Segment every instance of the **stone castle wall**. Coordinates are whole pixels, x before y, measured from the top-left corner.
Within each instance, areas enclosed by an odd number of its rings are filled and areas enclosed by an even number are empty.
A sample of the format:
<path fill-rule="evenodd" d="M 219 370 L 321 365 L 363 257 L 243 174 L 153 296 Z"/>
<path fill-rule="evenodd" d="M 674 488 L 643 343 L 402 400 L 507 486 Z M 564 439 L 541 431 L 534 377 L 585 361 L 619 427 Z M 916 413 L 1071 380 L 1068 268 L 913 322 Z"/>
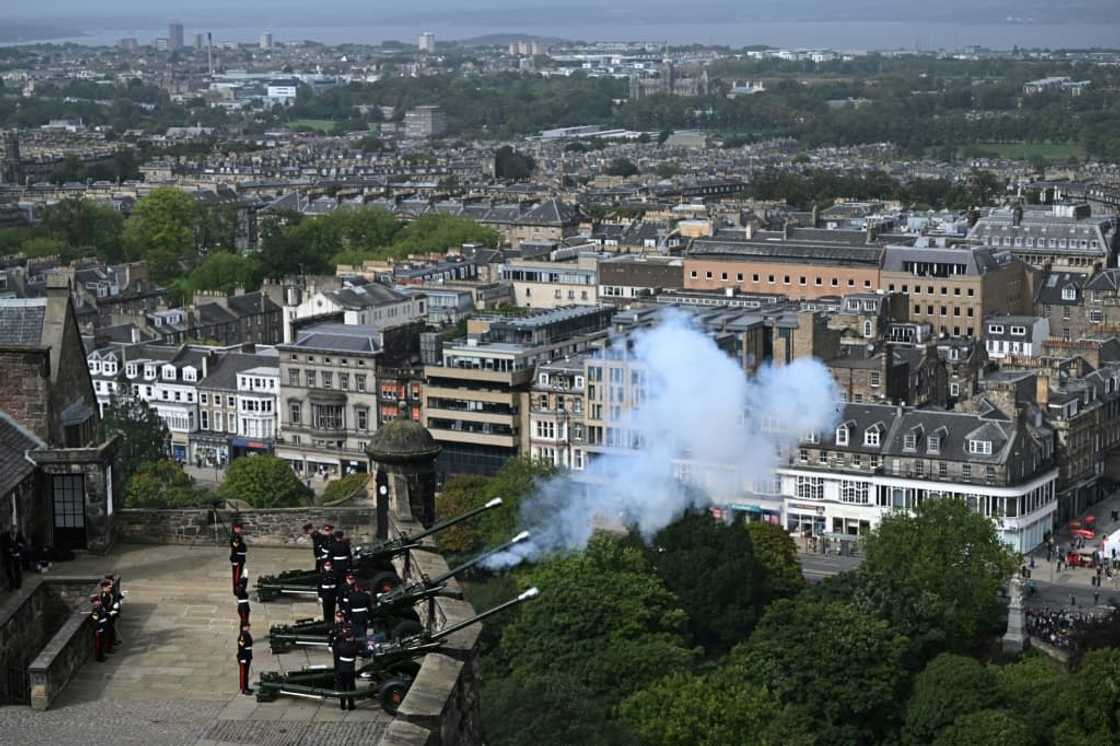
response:
<path fill-rule="evenodd" d="M 276 509 L 256 509 L 237 512 L 200 509 L 167 510 L 149 509 L 124 509 L 114 515 L 116 540 L 125 543 L 154 544 L 197 544 L 224 545 L 228 540 L 232 523 L 240 520 L 248 544 L 267 547 L 308 546 L 309 540 L 301 528 L 308 522 L 320 528 L 325 522 L 346 533 L 356 545 L 374 540 L 374 509 L 367 507 L 304 507 Z"/>

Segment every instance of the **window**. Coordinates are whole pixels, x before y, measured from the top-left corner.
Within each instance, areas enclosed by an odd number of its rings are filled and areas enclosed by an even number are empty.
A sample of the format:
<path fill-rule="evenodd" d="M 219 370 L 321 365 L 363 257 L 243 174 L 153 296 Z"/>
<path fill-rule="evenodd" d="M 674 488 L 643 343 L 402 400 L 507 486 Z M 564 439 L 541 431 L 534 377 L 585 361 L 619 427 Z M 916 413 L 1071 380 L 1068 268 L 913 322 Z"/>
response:
<path fill-rule="evenodd" d="M 365 374 L 355 374 L 355 390 L 361 392 L 366 390 L 366 380 L 367 378 Z"/>
<path fill-rule="evenodd" d="M 339 405 L 322 405 L 312 404 L 312 426 L 321 430 L 340 430 L 344 428 L 343 415 L 343 408 Z"/>
<path fill-rule="evenodd" d="M 914 433 L 909 433 L 904 435 L 904 450 L 912 451 L 916 449 L 916 444 L 917 438 Z"/>
<path fill-rule="evenodd" d="M 961 467 L 961 475 L 963 479 L 971 479 L 972 474 L 971 471 L 971 464 L 963 464 Z"/>
<path fill-rule="evenodd" d="M 823 499 L 824 482 L 823 478 L 797 476 L 797 497 L 803 499 Z"/>
<path fill-rule="evenodd" d="M 845 424 L 836 429 L 836 444 L 839 446 L 847 446 L 849 442 L 849 429 Z"/>
<path fill-rule="evenodd" d="M 333 373 L 330 371 L 321 371 L 322 387 L 326 389 L 332 388 L 333 384 Z"/>
<path fill-rule="evenodd" d="M 355 408 L 354 412 L 355 416 L 355 421 L 357 430 L 362 431 L 368 431 L 368 410 L 365 408 Z"/>
<path fill-rule="evenodd" d="M 208 394 L 204 392 L 199 395 L 201 404 L 208 404 Z"/>
<path fill-rule="evenodd" d="M 929 453 L 939 453 L 940 451 L 941 437 L 937 435 L 933 435 L 928 438 L 927 443 L 927 449 Z"/>
<path fill-rule="evenodd" d="M 873 323 L 869 320 L 865 320 L 863 323 L 863 333 L 866 338 L 872 337 L 873 333 Z"/>
<path fill-rule="evenodd" d="M 841 502 L 857 504 L 868 504 L 870 496 L 869 485 L 867 482 L 860 482 L 849 480 L 841 480 Z"/>
<path fill-rule="evenodd" d="M 306 371 L 306 384 L 308 388 L 317 386 L 316 381 L 317 371 L 310 369 Z"/>
<path fill-rule="evenodd" d="M 349 390 L 349 379 L 350 377 L 348 373 L 342 373 L 340 372 L 338 377 L 339 379 L 339 388 L 343 390 Z"/>
<path fill-rule="evenodd" d="M 200 425 L 201 429 L 205 430 L 209 429 L 209 411 L 204 409 L 200 411 Z"/>
<path fill-rule="evenodd" d="M 1026 327 L 1019 325 L 1014 325 L 1010 327 L 1010 333 L 1015 336 L 1026 336 Z"/>
<path fill-rule="evenodd" d="M 869 381 L 871 387 L 879 387 L 881 384 L 881 371 L 871 371 L 870 374 L 870 383 Z"/>
<path fill-rule="evenodd" d="M 970 439 L 968 442 L 968 451 L 971 454 L 986 455 L 991 455 L 992 451 L 992 441 Z"/>
<path fill-rule="evenodd" d="M 302 410 L 300 402 L 289 402 L 289 424 L 298 426 L 302 424 Z"/>
<path fill-rule="evenodd" d="M 872 427 L 865 431 L 864 444 L 866 446 L 878 447 L 880 444 L 880 431 L 878 427 Z"/>
<path fill-rule="evenodd" d="M 1075 288 L 1071 286 L 1067 286 L 1062 289 L 1062 299 L 1069 301 L 1075 301 L 1077 296 Z"/>

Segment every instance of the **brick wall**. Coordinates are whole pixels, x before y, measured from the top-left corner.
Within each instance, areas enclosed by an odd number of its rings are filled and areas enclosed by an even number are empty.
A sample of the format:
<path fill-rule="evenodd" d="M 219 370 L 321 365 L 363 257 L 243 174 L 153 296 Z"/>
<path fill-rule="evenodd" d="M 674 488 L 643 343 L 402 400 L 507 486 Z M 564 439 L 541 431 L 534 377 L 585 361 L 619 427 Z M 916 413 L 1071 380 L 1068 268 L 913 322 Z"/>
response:
<path fill-rule="evenodd" d="M 35 350 L 16 350 L 8 349 L 0 351 L 0 401 L 4 401 L 4 409 L 13 419 L 45 441 L 49 441 L 49 359 L 46 352 Z"/>
<path fill-rule="evenodd" d="M 174 510 L 128 509 L 117 512 L 114 517 L 117 540 L 126 543 L 183 544 L 225 544 L 229 536 L 231 523 L 240 520 L 248 545 L 279 547 L 294 546 L 309 546 L 309 540 L 303 532 L 303 525 L 310 522 L 317 527 L 329 522 L 338 530 L 343 530 L 355 543 L 371 542 L 374 537 L 375 511 L 371 508 L 337 507 L 307 507 L 282 509 L 248 510 L 237 513 L 199 509 Z"/>

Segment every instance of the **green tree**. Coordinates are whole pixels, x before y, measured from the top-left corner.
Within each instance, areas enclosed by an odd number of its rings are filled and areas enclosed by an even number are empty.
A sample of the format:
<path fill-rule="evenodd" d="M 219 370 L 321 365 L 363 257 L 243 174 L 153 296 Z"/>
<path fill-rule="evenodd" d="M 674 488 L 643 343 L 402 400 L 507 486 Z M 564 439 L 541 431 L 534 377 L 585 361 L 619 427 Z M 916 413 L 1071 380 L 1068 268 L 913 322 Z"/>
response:
<path fill-rule="evenodd" d="M 167 283 L 182 274 L 184 267 L 192 266 L 197 259 L 199 251 L 197 239 L 203 224 L 201 208 L 194 196 L 175 188 L 158 188 L 139 200 L 125 225 L 123 238 L 128 260 L 147 260 L 152 278 L 156 283 Z"/>
<path fill-rule="evenodd" d="M 652 572 L 641 550 L 613 537 L 598 534 L 581 554 L 551 559 L 526 571 L 526 580 L 541 589 L 541 596 L 520 607 L 503 630 L 499 649 L 490 657 L 503 676 L 513 672 L 529 672 L 541 675 L 566 674 L 583 683 L 595 699 L 612 705 L 672 670 L 688 670 L 694 662 L 694 652 L 685 646 L 682 634 L 685 616 L 674 596 Z"/>
<path fill-rule="evenodd" d="M 1057 692 L 1064 718 L 1063 722 L 1055 729 L 1054 740 L 1059 743 L 1068 738 L 1072 743 L 1120 743 L 1120 648 L 1091 651 L 1083 657 L 1078 669 Z"/>
<path fill-rule="evenodd" d="M 661 179 L 670 179 L 680 174 L 680 168 L 678 164 L 672 161 L 664 161 L 659 163 L 656 169 L 656 175 Z"/>
<path fill-rule="evenodd" d="M 312 491 L 298 479 L 286 461 L 271 455 L 255 455 L 235 459 L 231 464 L 217 492 L 221 498 L 229 500 L 242 500 L 257 508 L 294 507 L 308 503 L 313 495 Z"/>
<path fill-rule="evenodd" d="M 1026 724 L 1033 733 L 1048 734 L 1063 718 L 1063 703 L 1055 694 L 1063 690 L 1067 683 L 1068 673 L 1058 669 L 1056 662 L 1041 654 L 1032 654 L 1012 664 L 996 668 L 1002 699 L 1013 713 Z"/>
<path fill-rule="evenodd" d="M 648 561 L 669 590 L 679 598 L 688 618 L 686 628 L 692 641 L 709 651 L 726 650 L 749 635 L 759 615 L 757 573 L 750 535 L 741 525 L 730 525 L 715 519 L 708 511 L 694 511 L 685 515 L 655 535 L 646 550 Z"/>
<path fill-rule="evenodd" d="M 167 457 L 170 435 L 169 430 L 154 408 L 132 391 L 132 385 L 122 372 L 116 380 L 114 393 L 104 411 L 100 422 L 102 440 L 116 436 L 119 462 L 127 481 L 130 476 L 139 471 L 142 464 L 159 462 Z"/>
<path fill-rule="evenodd" d="M 1000 623 L 1002 605 L 1000 589 L 1017 564 L 1014 555 L 998 537 L 993 520 L 970 510 L 961 499 L 926 500 L 913 511 L 889 514 L 865 541 L 865 561 L 861 568 L 865 590 L 880 615 L 891 622 L 895 630 L 913 639 L 916 653 L 927 659 L 941 650 L 970 651 L 983 635 L 992 633 Z"/>
<path fill-rule="evenodd" d="M 457 216 L 437 214 L 426 214 L 409 223 L 400 233 L 393 246 L 396 255 L 401 256 L 417 252 L 443 252 L 451 248 L 456 248 L 465 243 L 477 243 L 494 248 L 500 243 L 500 235 L 493 228 L 485 227 L 470 219 Z"/>
<path fill-rule="evenodd" d="M 931 743 L 935 746 L 1029 746 L 1037 742 L 1036 734 L 1032 734 L 1023 722 L 1008 713 L 994 709 L 984 709 L 960 717 L 938 735 Z"/>
<path fill-rule="evenodd" d="M 349 498 L 365 488 L 369 483 L 370 477 L 368 473 L 360 472 L 329 481 L 322 492 L 322 502 L 327 503 Z"/>
<path fill-rule="evenodd" d="M 511 675 L 486 683 L 482 703 L 482 722 L 486 743 L 496 746 L 523 746 L 530 733 L 532 742 L 540 746 L 617 746 L 638 745 L 635 736 L 613 717 L 610 706 L 574 675 L 561 672 L 540 673 L 529 671 L 516 671 Z"/>
<path fill-rule="evenodd" d="M 153 462 L 145 462 L 128 478 L 125 489 L 125 505 L 131 508 L 166 508 L 189 507 L 206 504 L 213 498 L 208 491 L 195 487 L 192 479 L 179 464 L 169 459 L 161 459 Z"/>
<path fill-rule="evenodd" d="M 750 534 L 755 562 L 759 570 L 760 593 L 764 604 L 774 599 L 793 597 L 805 587 L 805 581 L 798 556 L 797 546 L 786 530 L 780 525 L 762 521 L 746 523 L 746 529 Z"/>
<path fill-rule="evenodd" d="M 912 692 L 906 706 L 903 734 L 906 742 L 919 746 L 931 743 L 937 734 L 959 717 L 985 708 L 999 705 L 997 677 L 991 670 L 972 658 L 949 654 L 942 654 L 936 658 L 915 678 Z"/>
<path fill-rule="evenodd" d="M 186 289 L 191 292 L 218 290 L 231 295 L 236 288 L 252 291 L 260 287 L 260 265 L 254 257 L 247 257 L 222 251 L 209 254 L 190 274 L 186 280 Z"/>
<path fill-rule="evenodd" d="M 66 253 L 73 258 L 92 253 L 105 262 L 119 262 L 123 257 L 121 246 L 124 222 L 123 216 L 112 207 L 95 201 L 78 197 L 68 197 L 48 207 L 43 212 L 42 225 L 48 236 L 73 248 Z"/>
<path fill-rule="evenodd" d="M 893 725 L 898 713 L 897 703 L 909 680 L 903 662 L 908 642 L 885 621 L 842 602 L 826 603 L 800 598 L 776 601 L 769 607 L 748 642 L 734 648 L 730 661 L 745 681 L 768 689 L 779 701 L 812 708 L 820 720 L 819 735 L 822 744 L 869 743 L 881 738 Z"/>
<path fill-rule="evenodd" d="M 442 518 L 448 518 L 468 511 L 485 503 L 484 495 L 490 480 L 480 475 L 458 475 L 446 482 L 436 498 L 436 514 Z M 453 555 L 473 554 L 481 549 L 481 538 L 474 521 L 466 521 L 438 533 L 437 542 L 442 550 Z"/>
<path fill-rule="evenodd" d="M 783 743 L 768 731 L 780 705 L 765 689 L 747 683 L 739 676 L 724 670 L 705 675 L 681 672 L 672 674 L 655 682 L 628 698 L 619 708 L 623 717 L 641 737 L 643 743 L 661 746 L 724 746 L 728 744 L 743 746 L 759 746 Z"/>
<path fill-rule="evenodd" d="M 519 531 L 525 528 L 521 506 L 524 499 L 531 495 L 539 484 L 557 473 L 557 469 L 549 462 L 524 458 L 515 458 L 507 461 L 495 476 L 489 479 L 484 490 L 474 498 L 473 508 L 479 506 L 494 498 L 500 498 L 504 501 L 501 507 L 485 512 L 472 521 L 476 527 L 480 544 L 475 549 L 496 545 L 508 540 Z"/>
<path fill-rule="evenodd" d="M 606 172 L 609 176 L 626 177 L 637 175 L 639 172 L 637 165 L 627 158 L 618 157 L 611 160 L 607 167 Z"/>

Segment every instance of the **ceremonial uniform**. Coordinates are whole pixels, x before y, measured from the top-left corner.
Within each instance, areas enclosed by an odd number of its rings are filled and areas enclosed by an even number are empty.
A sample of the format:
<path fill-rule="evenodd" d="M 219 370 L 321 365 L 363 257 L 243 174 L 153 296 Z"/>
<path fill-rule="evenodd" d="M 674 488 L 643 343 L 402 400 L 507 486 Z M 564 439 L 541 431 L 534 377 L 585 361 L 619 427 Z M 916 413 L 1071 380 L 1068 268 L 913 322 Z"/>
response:
<path fill-rule="evenodd" d="M 8 585 L 8 590 L 13 591 L 19 589 L 22 583 L 22 557 L 25 541 L 21 533 L 14 527 L 0 535 L 0 563 L 3 564 Z"/>
<path fill-rule="evenodd" d="M 100 597 L 100 605 L 102 612 L 106 619 L 105 630 L 104 651 L 111 654 L 117 642 L 116 627 L 116 620 L 119 610 L 119 603 L 115 600 L 110 586 L 103 585 Z"/>
<path fill-rule="evenodd" d="M 91 612 L 91 618 L 94 624 L 94 657 L 96 661 L 101 662 L 105 661 L 105 657 L 107 638 L 108 613 L 101 607 L 100 596 L 94 596 L 91 600 L 93 604 L 93 608 Z"/>
<path fill-rule="evenodd" d="M 230 559 L 232 574 L 232 590 L 235 596 L 239 587 L 241 578 L 246 575 L 247 548 L 243 538 L 239 533 L 234 533 L 231 539 Z"/>
<path fill-rule="evenodd" d="M 239 624 L 244 625 L 250 623 L 250 613 L 251 611 L 247 580 L 243 579 L 238 588 L 237 595 L 237 609 L 239 616 Z"/>
<path fill-rule="evenodd" d="M 349 595 L 349 619 L 353 629 L 355 638 L 362 641 L 366 636 L 371 604 L 372 602 L 370 594 L 361 587 L 356 587 Z"/>
<path fill-rule="evenodd" d="M 324 622 L 330 623 L 334 619 L 337 594 L 337 577 L 329 564 L 325 564 L 320 576 L 318 595 L 322 605 Z"/>
<path fill-rule="evenodd" d="M 355 665 L 358 654 L 358 645 L 351 636 L 345 636 L 335 643 L 335 684 L 337 691 L 352 692 L 356 691 L 355 676 Z M 355 700 L 353 696 L 342 696 L 340 700 L 340 709 L 355 710 Z"/>
<path fill-rule="evenodd" d="M 237 659 L 239 666 L 239 678 L 240 690 L 242 694 L 251 694 L 252 690 L 249 687 L 249 675 L 252 658 L 252 652 L 253 640 L 249 631 L 243 629 L 238 637 L 237 646 Z"/>
<path fill-rule="evenodd" d="M 330 558 L 334 567 L 335 571 L 342 575 L 350 569 L 352 558 L 352 553 L 349 543 L 345 541 L 341 532 L 336 532 L 333 541 L 330 542 Z"/>
<path fill-rule="evenodd" d="M 316 572 L 321 572 L 323 559 L 323 550 L 324 536 L 317 530 L 311 530 L 310 535 L 312 544 L 313 556 Z"/>

